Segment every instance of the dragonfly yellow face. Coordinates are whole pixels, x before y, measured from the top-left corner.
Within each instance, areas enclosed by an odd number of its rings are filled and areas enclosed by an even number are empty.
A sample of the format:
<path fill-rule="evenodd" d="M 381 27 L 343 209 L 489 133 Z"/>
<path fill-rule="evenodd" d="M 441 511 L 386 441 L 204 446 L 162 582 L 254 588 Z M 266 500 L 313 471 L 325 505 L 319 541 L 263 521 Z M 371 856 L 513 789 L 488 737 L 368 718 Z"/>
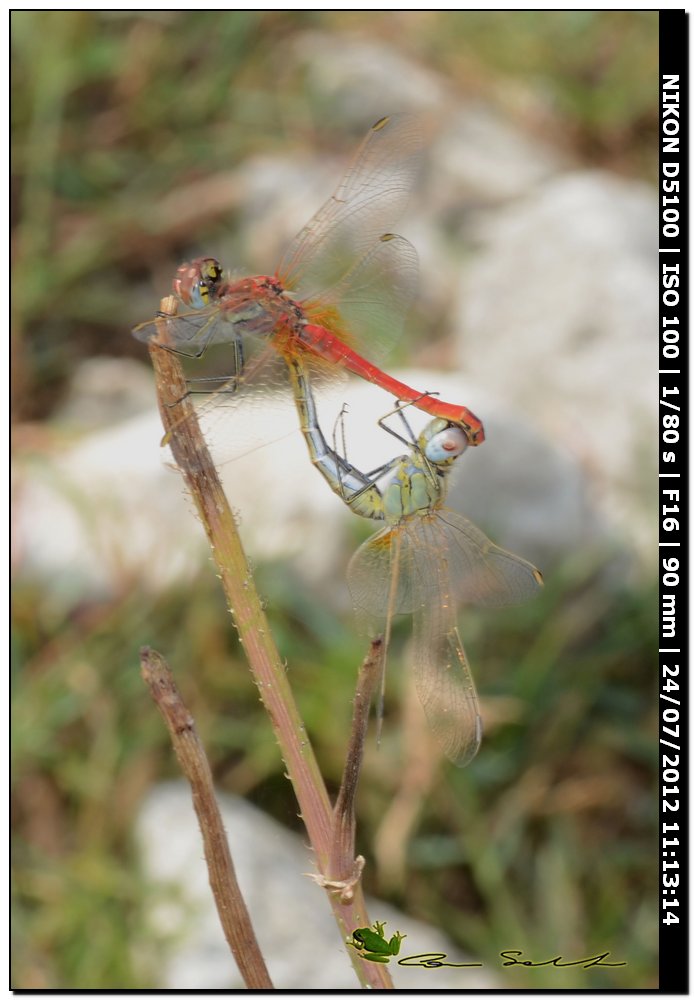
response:
<path fill-rule="evenodd" d="M 534 595 L 543 582 L 539 571 L 526 561 L 496 546 L 468 520 L 444 506 L 447 474 L 468 446 L 464 429 L 447 420 L 432 420 L 416 441 L 394 433 L 410 450 L 369 474 L 361 472 L 329 446 L 320 428 L 309 378 L 299 361 L 289 367 L 301 424 L 312 461 L 332 489 L 356 514 L 385 522 L 385 527 L 362 545 L 350 561 L 348 580 L 358 619 L 370 634 L 383 636 L 386 652 L 393 615 L 413 615 L 413 668 L 418 695 L 433 730 L 447 756 L 460 767 L 470 761 L 479 747 L 482 730 L 476 690 L 456 624 L 456 610 L 459 605 L 500 606 L 519 603 Z"/>
<path fill-rule="evenodd" d="M 246 371 L 246 360 L 255 353 L 249 338 L 262 338 L 270 353 L 279 351 L 284 358 L 319 358 L 325 368 L 346 370 L 427 412 L 459 423 L 471 445 L 481 444 L 485 436 L 481 422 L 467 408 L 418 391 L 395 379 L 377 365 L 399 334 L 416 288 L 417 254 L 409 242 L 391 231 L 407 203 L 421 159 L 422 139 L 416 120 L 406 114 L 382 118 L 371 128 L 335 192 L 294 239 L 273 276 L 262 275 L 237 279 L 225 278 L 220 265 L 213 257 L 200 258 L 180 267 L 173 288 L 183 307 L 174 318 L 166 319 L 163 339 L 161 317 L 136 327 L 133 334 L 144 342 L 153 339 L 182 354 L 198 359 L 211 345 L 233 345 L 233 370 L 216 372 L 218 385 L 234 381 L 248 385 L 253 381 Z M 257 366 L 268 388 L 267 366 Z"/>

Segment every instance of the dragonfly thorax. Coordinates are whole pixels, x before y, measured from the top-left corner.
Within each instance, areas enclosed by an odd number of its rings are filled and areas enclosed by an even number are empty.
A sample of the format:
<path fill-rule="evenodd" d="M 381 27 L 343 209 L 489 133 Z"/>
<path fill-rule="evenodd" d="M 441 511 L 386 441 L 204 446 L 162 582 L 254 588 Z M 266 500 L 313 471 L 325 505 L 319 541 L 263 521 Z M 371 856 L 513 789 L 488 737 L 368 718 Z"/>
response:
<path fill-rule="evenodd" d="M 442 502 L 446 492 L 445 477 L 438 470 L 432 468 L 423 455 L 403 456 L 390 478 L 384 484 L 382 490 L 384 520 L 390 524 L 396 524 L 403 519 L 419 513 L 427 513 Z"/>
<path fill-rule="evenodd" d="M 245 334 L 268 337 L 279 330 L 299 335 L 305 319 L 301 308 L 276 277 L 262 275 L 233 280 L 224 279 L 222 267 L 215 258 L 199 258 L 180 266 L 173 284 L 174 292 L 186 306 L 196 310 L 215 310 L 219 320 Z"/>

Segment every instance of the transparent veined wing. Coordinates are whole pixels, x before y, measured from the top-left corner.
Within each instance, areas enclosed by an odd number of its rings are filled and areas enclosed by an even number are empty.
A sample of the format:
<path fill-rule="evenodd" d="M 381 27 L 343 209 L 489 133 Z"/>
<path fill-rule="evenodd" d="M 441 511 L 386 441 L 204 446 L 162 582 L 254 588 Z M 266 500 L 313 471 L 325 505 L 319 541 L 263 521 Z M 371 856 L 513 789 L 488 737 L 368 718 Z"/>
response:
<path fill-rule="evenodd" d="M 277 270 L 277 276 L 285 286 L 294 289 L 302 296 L 313 295 L 337 284 L 355 260 L 360 260 L 383 234 L 391 232 L 407 205 L 421 162 L 423 138 L 416 118 L 406 114 L 397 114 L 381 120 L 372 127 L 334 193 L 297 235 L 290 245 Z"/>
<path fill-rule="evenodd" d="M 534 596 L 543 585 L 542 575 L 531 563 L 497 546 L 477 527 L 461 515 L 448 508 L 441 508 L 435 512 L 435 520 L 429 521 L 423 528 L 424 533 L 431 537 L 431 543 L 446 553 L 452 594 L 457 604 L 479 607 L 502 607 L 520 604 Z"/>
<path fill-rule="evenodd" d="M 152 340 L 165 342 L 168 347 L 185 356 L 195 358 L 202 356 L 211 345 L 232 342 L 235 337 L 233 325 L 226 320 L 220 311 L 219 306 L 215 304 L 202 309 L 181 309 L 175 316 L 159 317 L 135 326 L 132 332 L 137 339 L 145 343 Z"/>
<path fill-rule="evenodd" d="M 482 728 L 477 696 L 473 679 L 456 624 L 457 601 L 452 588 L 445 533 L 441 529 L 437 510 L 423 516 L 411 517 L 403 526 L 408 548 L 412 551 L 412 565 L 417 567 L 411 582 L 411 593 L 414 605 L 412 659 L 415 685 L 429 724 L 445 755 L 459 766 L 464 766 L 475 756 L 481 742 Z"/>
<path fill-rule="evenodd" d="M 348 583 L 360 631 L 371 636 L 384 634 L 389 615 L 412 613 L 415 609 L 415 598 L 412 591 L 412 581 L 416 568 L 416 553 L 407 542 L 398 526 L 394 529 L 390 527 L 384 528 L 361 545 L 350 561 L 347 573 Z"/>
<path fill-rule="evenodd" d="M 348 580 L 358 620 L 363 631 L 389 636 L 391 615 L 409 613 L 413 615 L 413 665 L 416 688 L 429 723 L 444 752 L 455 763 L 462 766 L 470 761 L 478 750 L 482 731 L 475 686 L 456 625 L 456 600 L 451 584 L 445 534 L 438 525 L 438 511 L 422 515 L 410 515 L 394 528 L 385 528 L 362 545 L 351 561 L 348 571 Z"/>
<path fill-rule="evenodd" d="M 446 607 L 418 609 L 413 616 L 413 639 L 412 658 L 415 686 L 429 725 L 446 756 L 456 765 L 462 767 L 469 763 L 477 753 L 482 739 L 482 725 L 475 685 L 455 621 L 455 614 L 450 605 Z"/>
<path fill-rule="evenodd" d="M 542 575 L 531 563 L 497 546 L 479 529 L 465 518 L 448 508 L 438 508 L 426 514 L 407 517 L 398 526 L 385 528 L 363 544 L 352 559 L 348 571 L 348 581 L 355 606 L 365 618 L 384 618 L 390 605 L 395 613 L 412 613 L 422 603 L 436 604 L 439 599 L 440 579 L 434 571 L 419 573 L 416 593 L 411 584 L 418 567 L 435 566 L 437 559 L 446 563 L 452 603 L 457 606 L 504 607 L 522 603 L 535 595 L 542 586 Z M 390 597 L 391 560 L 394 550 L 393 537 L 399 538 L 398 555 L 400 566 L 395 597 Z"/>
<path fill-rule="evenodd" d="M 365 254 L 355 262 L 339 282 L 319 295 L 301 300 L 301 305 L 309 320 L 332 330 L 349 346 L 355 349 L 373 363 L 381 363 L 402 335 L 406 316 L 417 294 L 418 278 L 418 257 L 415 249 L 404 237 L 388 233 L 381 235 Z"/>

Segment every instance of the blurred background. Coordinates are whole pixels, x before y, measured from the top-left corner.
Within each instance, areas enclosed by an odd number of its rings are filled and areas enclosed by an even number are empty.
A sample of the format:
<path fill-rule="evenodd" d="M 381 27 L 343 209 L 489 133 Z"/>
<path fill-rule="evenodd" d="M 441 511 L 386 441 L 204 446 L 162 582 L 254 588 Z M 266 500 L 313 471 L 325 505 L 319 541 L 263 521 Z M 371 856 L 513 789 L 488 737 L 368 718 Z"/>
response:
<path fill-rule="evenodd" d="M 156 884 L 151 854 L 167 855 L 168 833 L 147 823 L 163 781 L 178 777 L 172 750 L 139 676 L 138 649 L 148 643 L 168 657 L 209 753 L 219 788 L 276 821 L 269 843 L 302 829 L 293 793 L 230 622 L 202 534 L 177 476 L 163 461 L 148 354 L 128 331 L 153 315 L 179 262 L 205 252 L 242 273 L 271 273 L 288 241 L 328 196 L 367 127 L 382 115 L 403 110 L 417 113 L 428 136 L 423 177 L 400 228 L 420 254 L 420 289 L 403 340 L 386 367 L 477 411 L 487 426 L 487 443 L 459 463 L 450 501 L 501 543 L 542 567 L 546 591 L 529 607 L 483 614 L 462 610 L 460 624 L 480 694 L 486 735 L 478 758 L 462 772 L 441 761 L 428 740 L 406 672 L 409 621 L 398 624 L 391 652 L 383 743 L 369 746 L 358 801 L 358 850 L 367 857 L 366 890 L 438 930 L 507 988 L 647 989 L 657 987 L 655 653 L 656 649 L 655 474 L 657 263 L 657 14 L 652 12 L 26 12 L 12 12 L 12 159 L 13 659 L 14 987 L 29 989 L 154 989 L 180 985 L 171 971 L 192 919 L 153 921 L 152 902 L 185 898 L 185 872 L 177 889 Z M 365 650 L 352 622 L 344 575 L 349 555 L 369 533 L 308 470 L 303 442 L 273 415 L 260 437 L 285 437 L 224 468 L 226 482 L 301 712 L 331 792 L 340 783 L 356 669 Z M 370 469 L 374 420 L 392 405 L 381 393 L 349 382 L 334 399 L 348 402 L 349 458 Z M 623 968 L 503 969 L 497 954 L 518 948 L 535 960 L 610 953 Z M 277 986 L 313 986 L 290 969 L 298 922 L 290 894 L 276 919 L 292 931 Z M 192 989 L 233 984 L 233 968 L 216 984 L 187 951 Z M 313 961 L 327 979 L 340 944 L 318 948 L 310 931 Z M 261 910 L 253 915 L 261 941 L 273 920 Z M 283 946 L 270 936 L 264 941 L 270 966 Z"/>

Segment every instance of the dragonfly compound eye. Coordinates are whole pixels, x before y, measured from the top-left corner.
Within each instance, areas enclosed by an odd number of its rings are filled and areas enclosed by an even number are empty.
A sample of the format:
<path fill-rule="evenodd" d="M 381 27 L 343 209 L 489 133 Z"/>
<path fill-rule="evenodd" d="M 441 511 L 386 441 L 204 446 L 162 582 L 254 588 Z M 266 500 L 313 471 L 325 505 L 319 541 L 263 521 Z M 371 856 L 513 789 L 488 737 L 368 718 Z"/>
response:
<path fill-rule="evenodd" d="M 427 458 L 435 464 L 445 464 L 457 458 L 466 450 L 468 443 L 466 435 L 460 427 L 451 425 L 435 434 L 427 443 L 424 450 Z"/>
<path fill-rule="evenodd" d="M 213 258 L 206 258 L 199 261 L 199 270 L 202 284 L 203 281 L 208 289 L 214 289 L 220 283 L 223 272 L 221 266 L 217 260 Z"/>
<path fill-rule="evenodd" d="M 174 290 L 184 303 L 195 309 L 203 308 L 209 304 L 222 278 L 222 268 L 214 258 L 203 258 L 181 266 L 178 270 L 174 285 Z"/>

